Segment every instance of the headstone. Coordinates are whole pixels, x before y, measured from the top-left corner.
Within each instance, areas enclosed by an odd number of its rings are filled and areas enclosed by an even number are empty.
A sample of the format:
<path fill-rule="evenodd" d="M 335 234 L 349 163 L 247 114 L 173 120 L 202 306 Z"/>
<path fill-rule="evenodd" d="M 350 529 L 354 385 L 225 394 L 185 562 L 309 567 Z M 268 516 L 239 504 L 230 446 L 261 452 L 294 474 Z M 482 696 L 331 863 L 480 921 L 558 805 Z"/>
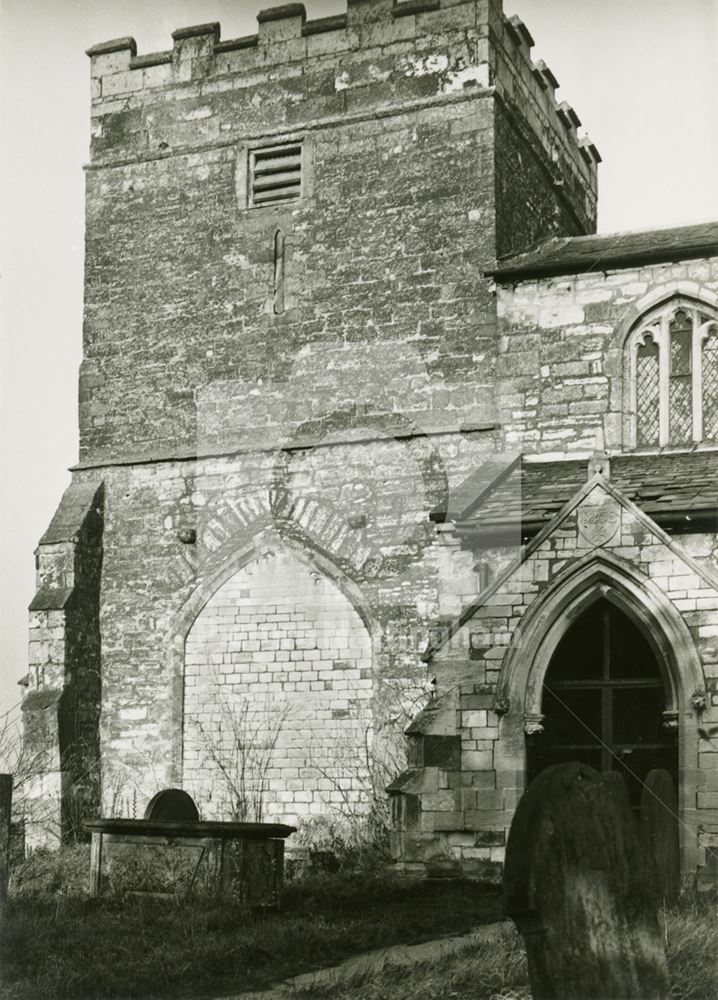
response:
<path fill-rule="evenodd" d="M 650 770 L 645 780 L 641 800 L 641 830 L 644 847 L 654 862 L 661 896 L 669 903 L 676 902 L 680 888 L 680 860 L 677 791 L 672 777 L 668 771 L 663 769 Z"/>
<path fill-rule="evenodd" d="M 10 840 L 13 776 L 9 774 L 0 774 L 0 906 L 4 906 L 7 900 L 9 868 Z"/>
<path fill-rule="evenodd" d="M 188 821 L 199 821 L 198 809 L 191 796 L 181 789 L 172 788 L 158 791 L 150 801 L 145 810 L 144 819 L 157 822 Z"/>
<path fill-rule="evenodd" d="M 568 763 L 546 769 L 534 780 L 520 801 L 510 830 L 505 861 L 504 887 L 507 912 L 525 939 L 533 1000 L 668 1000 L 669 986 L 666 959 L 657 917 L 657 892 L 629 805 L 625 783 L 611 776 L 606 782 L 599 773 L 584 764 Z"/>

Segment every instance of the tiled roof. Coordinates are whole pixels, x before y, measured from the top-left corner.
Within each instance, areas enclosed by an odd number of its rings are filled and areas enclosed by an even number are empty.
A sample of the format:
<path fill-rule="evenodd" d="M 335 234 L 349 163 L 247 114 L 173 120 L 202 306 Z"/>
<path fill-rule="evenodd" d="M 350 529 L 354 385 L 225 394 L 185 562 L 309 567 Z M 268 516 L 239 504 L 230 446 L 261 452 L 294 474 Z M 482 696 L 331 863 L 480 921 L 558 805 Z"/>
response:
<path fill-rule="evenodd" d="M 675 523 L 677 519 L 687 522 L 689 518 L 704 525 L 715 521 L 714 530 L 718 531 L 718 450 L 650 455 L 625 455 L 612 458 L 610 464 L 610 482 L 623 494 L 659 523 Z M 491 532 L 521 525 L 521 534 L 533 534 L 553 518 L 589 478 L 587 460 L 529 462 L 524 460 L 490 492 L 485 493 L 478 505 L 469 506 L 456 519 L 461 533 Z"/>
<path fill-rule="evenodd" d="M 718 256 L 718 222 L 663 229 L 550 239 L 532 251 L 500 260 L 494 269 L 487 272 L 499 281 L 521 280 L 535 277 L 576 273 L 592 270 L 605 270 L 655 262 L 661 262 Z"/>
<path fill-rule="evenodd" d="M 505 456 L 494 456 L 481 465 L 456 489 L 452 490 L 448 510 L 434 511 L 430 516 L 432 520 L 441 522 L 449 520 L 464 519 L 470 516 L 480 506 L 485 495 L 492 494 L 503 480 L 515 470 L 521 461 L 521 453 Z"/>

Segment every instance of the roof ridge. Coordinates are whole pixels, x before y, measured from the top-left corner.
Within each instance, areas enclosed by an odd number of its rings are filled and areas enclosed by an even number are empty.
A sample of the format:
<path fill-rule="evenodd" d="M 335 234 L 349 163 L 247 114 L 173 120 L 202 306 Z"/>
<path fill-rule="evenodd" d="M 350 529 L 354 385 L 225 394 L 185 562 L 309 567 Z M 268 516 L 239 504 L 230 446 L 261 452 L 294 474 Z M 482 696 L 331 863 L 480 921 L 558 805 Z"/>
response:
<path fill-rule="evenodd" d="M 718 219 L 699 222 L 678 224 L 654 227 L 640 227 L 629 229 L 603 231 L 590 234 L 583 234 L 567 237 L 567 241 L 574 242 L 583 240 L 602 239 L 627 236 L 645 235 L 651 233 L 662 233 L 679 230 L 706 228 L 714 226 L 718 228 Z"/>
<path fill-rule="evenodd" d="M 498 259 L 496 263 L 483 273 L 500 280 L 578 273 L 589 270 L 601 263 L 604 270 L 642 261 L 648 263 L 690 259 L 700 256 L 718 256 L 718 220 L 675 226 L 550 238 L 532 249 Z"/>
<path fill-rule="evenodd" d="M 460 629 L 475 616 L 478 610 L 487 603 L 488 599 L 501 589 L 518 570 L 583 502 L 594 489 L 601 489 L 619 505 L 641 523 L 671 552 L 685 563 L 710 587 L 718 593 L 718 571 L 711 566 L 705 565 L 681 547 L 657 524 L 652 515 L 644 511 L 619 488 L 598 472 L 580 486 L 558 511 L 530 541 L 520 546 L 518 552 L 497 576 L 490 586 L 482 592 L 456 616 L 439 640 L 429 645 L 421 659 L 428 663 Z M 611 548 L 604 550 L 602 546 L 595 546 L 595 552 L 605 551 L 613 555 Z"/>

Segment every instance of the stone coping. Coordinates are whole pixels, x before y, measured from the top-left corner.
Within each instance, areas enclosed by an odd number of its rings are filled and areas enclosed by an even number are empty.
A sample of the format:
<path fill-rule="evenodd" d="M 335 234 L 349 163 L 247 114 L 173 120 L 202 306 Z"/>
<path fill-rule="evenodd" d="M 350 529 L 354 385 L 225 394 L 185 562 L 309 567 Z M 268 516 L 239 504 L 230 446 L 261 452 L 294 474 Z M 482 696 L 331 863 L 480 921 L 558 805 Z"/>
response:
<path fill-rule="evenodd" d="M 153 821 L 140 819 L 102 818 L 85 823 L 85 829 L 92 833 L 166 837 L 178 836 L 203 837 L 221 839 L 250 839 L 254 840 L 277 839 L 284 839 L 296 832 L 296 827 L 282 824 L 210 821 Z"/>

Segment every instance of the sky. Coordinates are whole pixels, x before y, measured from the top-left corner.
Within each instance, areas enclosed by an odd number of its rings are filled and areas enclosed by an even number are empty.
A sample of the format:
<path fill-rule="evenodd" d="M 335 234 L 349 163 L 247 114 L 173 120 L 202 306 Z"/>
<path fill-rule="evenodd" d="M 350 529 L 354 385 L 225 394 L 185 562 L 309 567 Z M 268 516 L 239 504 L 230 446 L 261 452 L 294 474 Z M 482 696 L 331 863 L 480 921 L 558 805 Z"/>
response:
<path fill-rule="evenodd" d="M 140 54 L 172 47 L 171 31 L 187 25 L 219 20 L 223 39 L 255 32 L 257 10 L 274 3 L 265 0 L 0 0 L 0 470 L 0 713 L 20 701 L 16 682 L 27 671 L 27 607 L 34 593 L 34 550 L 59 501 L 77 457 L 77 373 L 81 357 L 83 270 L 84 165 L 89 149 L 89 61 L 83 51 L 98 42 L 125 35 L 135 36 Z M 545 60 L 561 84 L 557 97 L 573 105 L 604 159 L 599 174 L 599 231 L 662 227 L 718 219 L 718 0 L 503 0 L 506 14 L 519 14 L 536 40 L 532 58 Z M 344 11 L 344 0 L 304 0 L 309 18 Z"/>

